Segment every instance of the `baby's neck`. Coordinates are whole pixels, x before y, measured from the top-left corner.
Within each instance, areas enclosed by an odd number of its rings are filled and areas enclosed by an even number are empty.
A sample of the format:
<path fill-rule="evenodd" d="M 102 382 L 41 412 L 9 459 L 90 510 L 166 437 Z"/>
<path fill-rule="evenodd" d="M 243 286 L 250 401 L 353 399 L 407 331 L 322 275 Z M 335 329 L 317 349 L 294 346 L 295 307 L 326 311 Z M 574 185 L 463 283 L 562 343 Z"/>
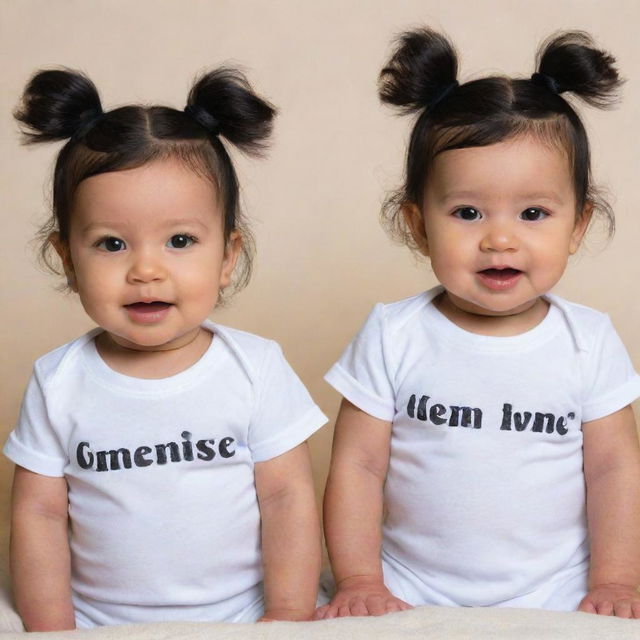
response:
<path fill-rule="evenodd" d="M 200 328 L 191 340 L 177 348 L 165 350 L 137 349 L 120 345 L 110 334 L 105 331 L 96 337 L 96 347 L 99 354 L 106 364 L 115 371 L 131 377 L 150 379 L 159 379 L 169 377 L 187 369 L 197 362 L 209 348 L 213 335 L 208 330 Z"/>
<path fill-rule="evenodd" d="M 530 307 L 512 314 L 494 315 L 469 312 L 456 305 L 450 298 L 446 291 L 434 299 L 434 304 L 442 314 L 459 327 L 469 332 L 487 336 L 504 337 L 519 335 L 534 328 L 546 317 L 550 303 L 539 297 Z"/>

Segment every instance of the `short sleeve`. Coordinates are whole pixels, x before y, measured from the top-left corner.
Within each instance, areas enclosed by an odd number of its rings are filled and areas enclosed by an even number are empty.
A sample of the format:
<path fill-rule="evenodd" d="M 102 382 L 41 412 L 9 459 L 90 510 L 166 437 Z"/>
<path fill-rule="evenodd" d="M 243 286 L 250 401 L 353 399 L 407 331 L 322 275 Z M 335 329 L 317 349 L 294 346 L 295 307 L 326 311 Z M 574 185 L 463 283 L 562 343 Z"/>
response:
<path fill-rule="evenodd" d="M 582 409 L 582 421 L 587 422 L 604 417 L 621 409 L 632 402 L 640 396 L 640 377 L 635 371 L 625 348 L 607 316 L 589 358 L 586 392 Z"/>
<path fill-rule="evenodd" d="M 385 341 L 384 306 L 378 303 L 374 308 L 360 331 L 346 349 L 338 361 L 325 376 L 325 380 L 354 405 L 374 417 L 387 421 L 392 421 L 395 414 L 395 394 L 392 382 L 391 368 Z"/>
<path fill-rule="evenodd" d="M 68 461 L 68 456 L 62 447 L 49 417 L 42 380 L 36 368 L 26 390 L 21 409 L 18 423 L 15 429 L 11 432 L 3 450 L 4 454 L 16 464 L 36 473 L 47 476 L 62 477 Z"/>
<path fill-rule="evenodd" d="M 304 385 L 287 362 L 279 346 L 271 342 L 256 383 L 256 402 L 249 430 L 248 443 L 254 462 L 261 462 L 283 454 L 301 443 L 327 422 L 327 418 L 315 404 Z"/>

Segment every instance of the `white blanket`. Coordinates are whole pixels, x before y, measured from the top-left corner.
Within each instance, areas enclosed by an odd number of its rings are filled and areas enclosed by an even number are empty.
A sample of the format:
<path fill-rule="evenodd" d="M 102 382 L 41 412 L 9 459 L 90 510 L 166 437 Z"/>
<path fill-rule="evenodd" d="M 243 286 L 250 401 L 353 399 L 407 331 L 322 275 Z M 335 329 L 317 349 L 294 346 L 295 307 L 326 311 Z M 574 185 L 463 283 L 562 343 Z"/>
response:
<path fill-rule="evenodd" d="M 301 638 L 308 640 L 395 640 L 399 638 L 414 638 L 424 640 L 477 640 L 481 639 L 502 640 L 640 640 L 640 620 L 625 620 L 582 613 L 562 613 L 538 610 L 473 608 L 420 607 L 413 610 L 374 618 L 346 618 L 328 621 L 299 623 L 281 622 L 255 624 L 205 623 L 169 623 L 134 625 L 32 635 L 28 637 L 52 640 L 173 640 L 285 640 Z M 0 569 L 0 632 L 2 640 L 24 640 L 25 636 L 21 623 L 11 604 L 6 570 Z"/>

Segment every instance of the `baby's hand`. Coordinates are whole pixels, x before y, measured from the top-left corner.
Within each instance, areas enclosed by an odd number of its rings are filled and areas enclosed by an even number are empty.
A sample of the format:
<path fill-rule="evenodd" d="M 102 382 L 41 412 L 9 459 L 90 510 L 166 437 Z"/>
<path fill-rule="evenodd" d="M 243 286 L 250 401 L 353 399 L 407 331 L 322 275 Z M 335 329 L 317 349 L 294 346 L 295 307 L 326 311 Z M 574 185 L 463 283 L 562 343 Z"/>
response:
<path fill-rule="evenodd" d="M 318 620 L 349 616 L 366 616 L 370 615 L 377 616 L 392 612 L 412 609 L 412 606 L 396 597 L 389 591 L 379 579 L 362 577 L 346 578 L 339 584 L 337 592 L 329 604 L 320 607 L 316 609 L 313 619 Z"/>
<path fill-rule="evenodd" d="M 640 618 L 640 594 L 636 588 L 627 585 L 611 584 L 605 584 L 592 587 L 588 593 L 583 599 L 578 607 L 578 611 L 600 614 L 601 615 L 612 615 L 623 618 Z"/>

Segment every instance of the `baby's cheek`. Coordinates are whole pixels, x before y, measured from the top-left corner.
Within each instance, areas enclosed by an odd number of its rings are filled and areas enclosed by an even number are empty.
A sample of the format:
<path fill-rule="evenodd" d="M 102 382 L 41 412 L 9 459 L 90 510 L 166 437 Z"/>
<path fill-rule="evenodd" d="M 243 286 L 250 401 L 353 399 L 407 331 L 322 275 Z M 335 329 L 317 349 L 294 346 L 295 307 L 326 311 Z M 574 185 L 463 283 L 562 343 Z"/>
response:
<path fill-rule="evenodd" d="M 560 280 L 567 266 L 567 260 L 557 254 L 555 256 L 551 256 L 546 260 L 540 261 L 533 273 L 533 277 L 538 280 L 544 294 Z"/>

